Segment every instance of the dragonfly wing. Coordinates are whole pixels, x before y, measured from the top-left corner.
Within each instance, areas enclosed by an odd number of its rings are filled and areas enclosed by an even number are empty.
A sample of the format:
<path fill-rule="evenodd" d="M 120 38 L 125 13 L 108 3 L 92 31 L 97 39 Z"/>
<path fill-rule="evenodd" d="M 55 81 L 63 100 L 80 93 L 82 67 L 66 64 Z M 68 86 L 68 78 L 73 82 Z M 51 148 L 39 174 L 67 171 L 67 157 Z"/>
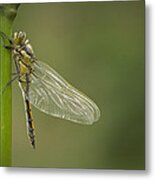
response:
<path fill-rule="evenodd" d="M 29 95 L 30 97 L 30 101 L 35 107 L 44 112 L 51 115 L 78 123 L 85 124 L 91 124 L 99 119 L 100 115 L 100 111 L 96 104 L 89 98 L 85 95 L 72 86 L 52 68 L 43 62 L 38 61 L 33 64 L 34 66 L 34 74 L 32 74 L 32 79 L 30 87 Z"/>

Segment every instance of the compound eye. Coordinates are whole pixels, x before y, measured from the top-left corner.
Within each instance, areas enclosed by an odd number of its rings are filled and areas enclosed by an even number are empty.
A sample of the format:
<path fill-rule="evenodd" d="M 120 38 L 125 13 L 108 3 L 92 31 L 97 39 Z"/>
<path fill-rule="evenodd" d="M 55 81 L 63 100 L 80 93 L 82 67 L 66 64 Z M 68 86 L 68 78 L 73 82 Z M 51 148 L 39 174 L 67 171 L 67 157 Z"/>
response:
<path fill-rule="evenodd" d="M 33 54 L 33 50 L 30 44 L 28 44 L 27 46 L 26 44 L 25 50 L 28 55 L 32 56 Z"/>
<path fill-rule="evenodd" d="M 18 38 L 23 39 L 27 38 L 26 37 L 26 33 L 24 32 L 20 32 L 22 31 L 18 32 Z"/>
<path fill-rule="evenodd" d="M 18 35 L 17 35 L 20 43 L 23 44 L 24 44 L 24 43 L 26 39 L 26 33 L 24 32 L 20 32 L 22 31 L 18 32 Z"/>

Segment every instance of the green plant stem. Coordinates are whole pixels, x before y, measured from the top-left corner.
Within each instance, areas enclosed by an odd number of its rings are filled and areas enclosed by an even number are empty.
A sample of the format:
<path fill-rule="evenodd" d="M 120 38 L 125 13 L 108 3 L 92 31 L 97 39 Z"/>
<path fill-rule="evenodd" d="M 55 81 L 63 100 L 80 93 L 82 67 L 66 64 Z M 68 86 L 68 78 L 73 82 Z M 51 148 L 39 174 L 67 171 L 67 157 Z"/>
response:
<path fill-rule="evenodd" d="M 12 146 L 12 93 L 11 86 L 9 86 L 0 96 L 0 165 L 2 166 L 9 167 L 11 166 Z M 19 4 L 10 4 L 6 5 L 0 5 L 0 31 L 4 32 L 9 38 L 12 36 L 12 27 L 14 19 L 16 15 Z M 0 40 L 0 89 L 2 93 L 2 90 L 5 86 L 11 79 L 11 72 L 12 66 L 11 55 L 11 51 L 5 49 L 3 45 L 2 40 Z"/>

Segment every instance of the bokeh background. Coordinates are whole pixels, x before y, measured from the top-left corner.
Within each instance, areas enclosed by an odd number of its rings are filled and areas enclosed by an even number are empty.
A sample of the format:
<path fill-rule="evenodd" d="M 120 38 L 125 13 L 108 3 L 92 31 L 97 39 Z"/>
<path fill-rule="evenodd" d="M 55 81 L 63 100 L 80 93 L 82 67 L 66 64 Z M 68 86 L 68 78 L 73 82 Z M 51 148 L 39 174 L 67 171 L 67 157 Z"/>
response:
<path fill-rule="evenodd" d="M 38 59 L 47 63 L 63 76 L 70 83 L 93 99 L 97 104 L 101 111 L 101 117 L 99 121 L 91 126 L 77 124 L 47 115 L 34 108 L 33 109 L 33 115 L 35 122 L 37 143 L 37 147 L 34 151 L 30 145 L 27 138 L 25 117 L 22 96 L 17 82 L 13 84 L 13 150 L 12 154 L 13 160 L 13 166 L 36 167 L 73 168 L 95 168 L 118 169 L 144 169 L 145 152 L 144 145 L 144 130 L 145 126 L 144 121 L 145 114 L 144 113 L 144 1 L 133 1 L 131 2 L 112 2 L 66 3 L 28 4 L 22 4 L 19 9 L 14 25 L 14 31 L 22 30 L 26 32 L 30 40 Z"/>

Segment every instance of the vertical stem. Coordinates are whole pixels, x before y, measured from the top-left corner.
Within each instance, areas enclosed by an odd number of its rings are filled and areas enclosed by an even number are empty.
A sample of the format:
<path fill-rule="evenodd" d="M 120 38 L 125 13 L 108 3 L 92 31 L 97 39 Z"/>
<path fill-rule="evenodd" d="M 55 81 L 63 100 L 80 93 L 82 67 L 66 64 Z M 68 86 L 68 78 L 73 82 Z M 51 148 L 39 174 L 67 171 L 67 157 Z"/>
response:
<path fill-rule="evenodd" d="M 5 93 L 0 94 L 0 165 L 3 166 L 7 166 L 7 167 L 11 166 L 11 161 L 12 151 L 11 146 L 12 148 L 12 93 L 11 86 L 10 86 L 3 92 Z M 6 5 L 0 5 L 0 31 L 4 32 L 9 38 L 11 37 L 12 33 L 12 27 L 13 23 L 19 4 L 10 4 Z M 4 48 L 1 38 L 0 41 L 0 89 L 2 93 L 2 90 L 5 86 L 11 79 L 11 71 L 12 67 L 11 58 L 11 52 L 8 50 Z"/>

